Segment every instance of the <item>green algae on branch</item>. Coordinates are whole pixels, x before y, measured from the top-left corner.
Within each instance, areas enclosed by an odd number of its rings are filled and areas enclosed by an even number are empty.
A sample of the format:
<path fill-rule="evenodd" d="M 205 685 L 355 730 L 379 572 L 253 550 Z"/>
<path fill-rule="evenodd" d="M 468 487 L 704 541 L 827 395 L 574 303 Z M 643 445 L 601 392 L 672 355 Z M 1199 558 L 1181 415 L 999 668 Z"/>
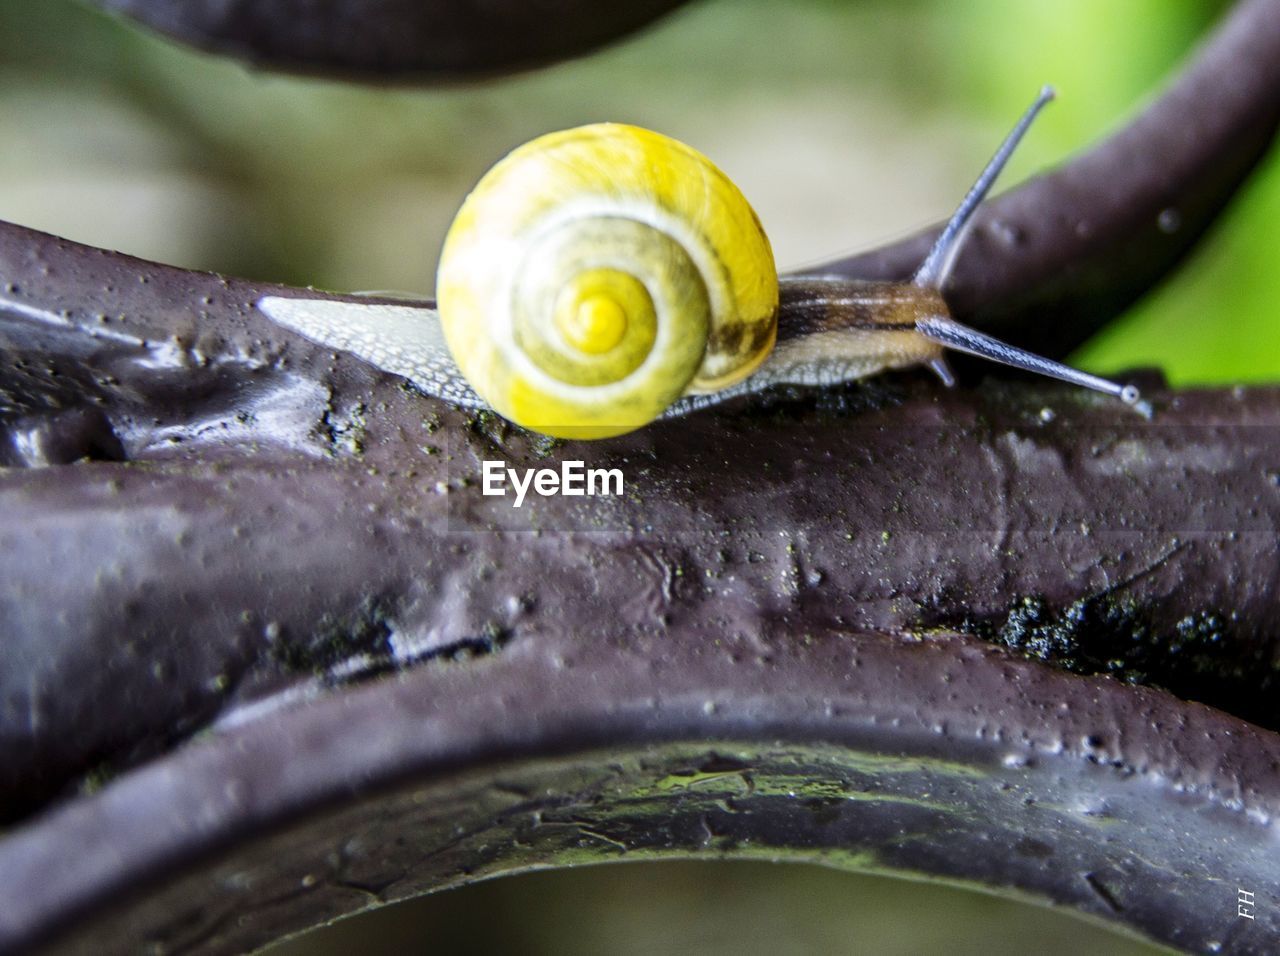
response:
<path fill-rule="evenodd" d="M 656 794 L 695 790 L 719 793 L 734 791 L 783 796 L 853 799 L 891 799 L 882 793 L 869 793 L 859 787 L 868 781 L 853 778 L 875 778 L 926 773 L 945 777 L 978 780 L 988 775 L 974 766 L 944 759 L 920 758 L 848 751 L 826 753 L 826 757 L 839 769 L 839 776 L 832 776 L 833 768 L 814 769 L 814 751 L 825 753 L 827 748 L 817 746 L 807 753 L 773 754 L 771 760 L 794 765 L 789 773 L 772 768 L 766 773 L 746 761 L 740 768 L 681 771 L 667 775 L 633 794 L 638 799 Z"/>

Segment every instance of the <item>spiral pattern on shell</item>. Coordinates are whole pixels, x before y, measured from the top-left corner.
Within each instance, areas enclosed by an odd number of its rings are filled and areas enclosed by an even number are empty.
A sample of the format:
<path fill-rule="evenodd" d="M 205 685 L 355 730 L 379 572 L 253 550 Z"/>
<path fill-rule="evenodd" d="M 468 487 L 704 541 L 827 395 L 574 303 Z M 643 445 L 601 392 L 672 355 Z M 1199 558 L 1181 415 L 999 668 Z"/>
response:
<path fill-rule="evenodd" d="M 546 135 L 520 147 L 496 165 L 467 198 L 446 238 L 437 279 L 438 306 L 447 343 L 466 380 L 499 412 L 516 423 L 561 437 L 595 438 L 624 433 L 652 421 L 681 395 L 719 390 L 742 380 L 767 357 L 776 336 L 778 281 L 770 244 L 748 202 L 728 178 L 700 153 L 660 134 L 621 124 L 597 124 Z"/>

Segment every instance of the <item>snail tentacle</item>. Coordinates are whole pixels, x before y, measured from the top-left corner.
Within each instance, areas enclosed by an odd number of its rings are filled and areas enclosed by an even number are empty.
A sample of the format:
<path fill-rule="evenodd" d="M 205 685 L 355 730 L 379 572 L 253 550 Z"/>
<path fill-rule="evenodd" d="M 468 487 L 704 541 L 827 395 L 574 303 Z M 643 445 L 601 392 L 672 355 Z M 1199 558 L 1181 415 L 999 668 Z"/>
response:
<path fill-rule="evenodd" d="M 1091 374 L 1013 346 L 955 321 L 947 316 L 937 315 L 921 319 L 916 325 L 922 334 L 955 350 L 990 359 L 999 363 L 1034 372 L 1117 397 L 1130 406 L 1137 404 L 1141 396 L 1135 385 L 1119 383 Z"/>
<path fill-rule="evenodd" d="M 1018 146 L 1043 107 L 1053 100 L 1056 94 L 1052 87 L 1046 85 L 1014 126 L 964 197 L 912 278 L 912 282 L 921 287 L 941 290 L 950 276 L 957 258 L 972 227 L 974 215 L 987 196 Z"/>

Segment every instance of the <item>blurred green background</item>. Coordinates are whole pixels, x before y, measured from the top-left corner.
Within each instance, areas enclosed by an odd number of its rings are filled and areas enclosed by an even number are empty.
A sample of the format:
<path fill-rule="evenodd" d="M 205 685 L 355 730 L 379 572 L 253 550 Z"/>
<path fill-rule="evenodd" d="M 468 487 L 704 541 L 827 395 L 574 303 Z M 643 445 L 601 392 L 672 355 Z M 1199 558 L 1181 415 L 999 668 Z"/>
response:
<path fill-rule="evenodd" d="M 448 222 L 469 187 L 505 150 L 550 129 L 610 118 L 650 126 L 700 147 L 739 183 L 769 229 L 781 267 L 794 268 L 891 240 L 948 214 L 1020 111 L 1045 81 L 1061 94 L 1014 159 L 1005 187 L 1082 149 L 1139 107 L 1226 6 L 1222 0 L 707 0 L 591 57 L 513 79 L 439 89 L 367 88 L 267 74 L 178 47 L 70 0 L 0 0 L 0 218 L 176 265 L 327 288 L 432 292 L 434 263 Z M 384 951 L 480 951 L 657 953 L 685 947 L 704 953 L 893 953 L 1150 952 L 1065 916 L 976 894 L 802 867 L 677 863 L 547 874 L 505 880 L 397 907 L 334 929 L 336 952 L 369 948 L 374 925 L 385 937 Z M 1264 165 L 1218 228 L 1183 270 L 1075 357 L 1096 372 L 1156 364 L 1178 385 L 1280 379 L 1280 269 L 1280 158 Z M 290 953 L 320 951 L 312 937 Z"/>
<path fill-rule="evenodd" d="M 848 873 L 814 866 L 752 862 L 682 861 L 678 862 L 590 866 L 573 870 L 545 871 L 483 883 L 373 911 L 269 949 L 263 956 L 391 956 L 395 954 L 525 954 L 537 956 L 832 956 L 1149 956 L 1167 951 L 1125 938 L 1071 915 L 945 886 Z"/>

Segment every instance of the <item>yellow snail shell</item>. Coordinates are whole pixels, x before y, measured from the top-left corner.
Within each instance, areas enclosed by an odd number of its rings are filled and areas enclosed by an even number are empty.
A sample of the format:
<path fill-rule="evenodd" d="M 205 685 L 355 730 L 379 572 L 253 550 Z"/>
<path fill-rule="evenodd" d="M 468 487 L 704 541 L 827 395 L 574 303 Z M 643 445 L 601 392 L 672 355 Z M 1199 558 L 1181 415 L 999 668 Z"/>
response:
<path fill-rule="evenodd" d="M 657 417 L 683 394 L 718 391 L 747 377 L 769 354 L 776 336 L 778 281 L 770 244 L 751 207 L 736 186 L 702 154 L 668 137 L 625 124 L 597 124 L 545 135 L 519 148 L 496 165 L 466 199 L 446 238 L 437 276 L 438 305 L 445 338 L 462 374 L 486 402 L 509 419 L 550 435 L 599 438 L 634 430 Z"/>

